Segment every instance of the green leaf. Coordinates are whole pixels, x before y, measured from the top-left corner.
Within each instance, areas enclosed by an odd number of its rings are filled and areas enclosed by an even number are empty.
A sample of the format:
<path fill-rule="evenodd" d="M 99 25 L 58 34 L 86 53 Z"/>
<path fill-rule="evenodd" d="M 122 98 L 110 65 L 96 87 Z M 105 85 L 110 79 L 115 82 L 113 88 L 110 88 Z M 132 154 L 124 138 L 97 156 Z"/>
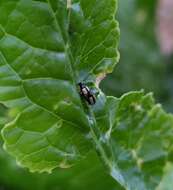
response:
<path fill-rule="evenodd" d="M 121 190 L 115 180 L 109 176 L 104 171 L 105 168 L 103 166 L 96 154 L 93 152 L 87 155 L 86 159 L 80 160 L 75 166 L 68 169 L 61 169 L 59 168 L 54 170 L 51 175 L 46 173 L 41 174 L 28 172 L 27 170 L 16 165 L 15 160 L 8 155 L 0 148 L 0 169 L 1 171 L 0 176 L 1 186 L 5 189 L 9 188 L 10 189 L 20 189 L 31 190 L 29 189 L 45 190 L 49 189 L 51 190 L 56 189 L 67 190 L 65 189 L 72 190 L 88 190 L 91 186 L 95 190 L 103 190 L 107 189 L 110 190 L 115 189 Z M 92 167 L 90 166 L 92 162 Z"/>
<path fill-rule="evenodd" d="M 165 173 L 165 174 L 160 183 L 157 189 L 158 190 L 171 190 L 172 188 L 171 181 L 172 183 L 173 175 L 173 166 L 171 162 L 168 162 L 166 166 L 164 171 Z"/>
<path fill-rule="evenodd" d="M 151 190 L 162 187 L 164 183 L 164 169 L 171 161 L 173 116 L 165 113 L 160 106 L 155 104 L 151 94 L 146 95 L 142 92 L 131 92 L 119 98 L 105 96 L 96 84 L 104 75 L 112 71 L 119 57 L 117 47 L 119 32 L 117 23 L 114 18 L 116 9 L 116 0 L 79 0 L 69 1 L 59 0 L 37 1 L 25 0 L 11 1 L 1 0 L 0 6 L 0 101 L 9 108 L 11 121 L 6 125 L 2 131 L 5 149 L 15 157 L 20 165 L 27 167 L 32 171 L 45 172 L 51 172 L 55 167 L 68 168 L 83 158 L 93 149 L 97 151 L 111 176 L 127 190 Z M 93 89 L 96 96 L 96 105 L 90 106 L 79 96 L 78 82 L 83 82 Z"/>
<path fill-rule="evenodd" d="M 99 106 L 94 109 L 96 121 L 95 120 L 96 127 L 93 131 L 97 150 L 100 154 L 109 171 L 111 176 L 119 182 L 126 190 L 152 190 L 158 188 L 165 175 L 164 169 L 168 163 L 172 161 L 171 156 L 172 151 L 173 129 L 173 116 L 164 112 L 159 104 L 155 106 L 152 94 L 143 95 L 145 94 L 142 92 L 131 92 L 118 99 L 111 97 L 107 97 L 107 101 L 103 102 L 102 108 Z M 104 98 L 102 97 L 102 103 Z"/>
<path fill-rule="evenodd" d="M 83 107 L 77 87 L 77 83 L 84 80 L 94 83 L 97 76 L 106 73 L 111 72 L 118 58 L 117 47 L 117 43 L 119 32 L 117 24 L 114 18 L 116 7 L 116 0 L 87 0 L 73 1 L 69 10 L 66 0 L 35 1 L 27 0 L 8 1 L 2 0 L 0 3 L 0 101 L 10 109 L 11 116 L 13 120 L 5 126 L 2 132 L 5 143 L 4 146 L 7 151 L 16 157 L 18 163 L 23 166 L 28 167 L 31 171 L 48 172 L 57 167 L 65 168 L 69 167 L 85 156 L 92 147 L 91 142 L 88 135 L 89 131 L 90 120 Z"/>

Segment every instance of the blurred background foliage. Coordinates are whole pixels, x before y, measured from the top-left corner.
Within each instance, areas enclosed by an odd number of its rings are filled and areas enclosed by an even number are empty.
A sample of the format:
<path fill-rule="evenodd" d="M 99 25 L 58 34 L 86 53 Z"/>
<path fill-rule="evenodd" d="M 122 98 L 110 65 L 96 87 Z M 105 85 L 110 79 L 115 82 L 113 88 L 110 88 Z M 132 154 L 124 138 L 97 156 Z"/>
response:
<path fill-rule="evenodd" d="M 173 63 L 171 63 L 171 55 L 167 56 L 163 56 L 161 53 L 156 34 L 156 19 L 157 0 L 119 0 L 118 19 L 120 23 L 121 32 L 120 47 L 121 59 L 114 72 L 107 77 L 101 84 L 102 88 L 106 94 L 118 97 L 124 93 L 133 90 L 139 90 L 143 89 L 147 92 L 153 92 L 157 102 L 160 102 L 166 110 L 172 112 L 173 110 L 173 84 Z M 28 170 L 20 168 L 12 158 L 1 148 L 0 151 L 0 190 L 29 190 L 33 189 L 38 190 L 89 190 L 87 189 L 96 190 L 114 190 L 112 189 L 121 190 L 121 188 L 104 172 L 104 168 L 94 152 L 90 152 L 87 158 L 72 168 L 67 170 L 57 169 L 51 174 L 33 174 L 28 172 Z M 0 127 L 2 127 L 6 121 L 10 118 L 10 114 L 7 109 L 2 105 L 0 105 Z M 2 138 L 0 141 L 2 146 Z"/>
<path fill-rule="evenodd" d="M 110 95 L 119 96 L 126 92 L 134 90 L 139 90 L 143 89 L 147 92 L 153 92 L 157 102 L 161 103 L 167 111 L 173 111 L 173 85 L 171 85 L 173 81 L 173 61 L 171 64 L 171 55 L 163 56 L 160 50 L 157 38 L 157 16 L 156 12 L 158 3 L 157 0 L 123 0 L 119 2 L 118 19 L 120 23 L 121 34 L 120 45 L 120 50 L 121 58 L 119 63 L 112 74 L 109 75 L 102 83 L 102 87 L 106 93 Z"/>

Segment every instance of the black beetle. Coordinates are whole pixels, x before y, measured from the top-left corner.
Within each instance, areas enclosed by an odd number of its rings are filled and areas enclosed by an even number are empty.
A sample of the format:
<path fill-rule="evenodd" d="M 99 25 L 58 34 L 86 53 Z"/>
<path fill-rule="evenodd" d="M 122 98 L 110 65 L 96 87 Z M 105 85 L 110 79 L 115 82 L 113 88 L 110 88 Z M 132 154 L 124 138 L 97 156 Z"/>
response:
<path fill-rule="evenodd" d="M 89 88 L 89 87 L 84 84 L 80 82 L 79 84 L 78 82 L 78 84 L 80 88 L 80 94 L 84 99 L 85 97 L 85 100 L 89 103 L 87 104 L 94 105 L 96 103 L 96 99 L 94 95 Z"/>

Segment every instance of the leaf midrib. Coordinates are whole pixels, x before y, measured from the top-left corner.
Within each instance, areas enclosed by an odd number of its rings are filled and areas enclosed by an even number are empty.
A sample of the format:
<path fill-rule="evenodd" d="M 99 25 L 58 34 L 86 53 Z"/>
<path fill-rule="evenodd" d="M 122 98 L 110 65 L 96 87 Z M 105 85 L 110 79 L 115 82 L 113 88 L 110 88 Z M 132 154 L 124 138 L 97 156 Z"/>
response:
<path fill-rule="evenodd" d="M 69 35 L 68 38 L 68 42 L 66 43 L 62 34 L 60 26 L 58 21 L 56 17 L 56 14 L 52 8 L 50 1 L 51 0 L 47 0 L 48 4 L 50 8 L 50 10 L 55 21 L 56 25 L 57 28 L 60 33 L 60 35 L 62 39 L 64 44 L 65 52 L 66 56 L 68 56 L 68 58 L 70 65 L 69 63 L 72 73 L 72 79 L 75 87 L 76 87 L 76 83 L 75 79 L 77 78 L 75 73 L 75 69 L 74 69 L 72 64 L 71 61 L 71 55 L 73 60 L 74 59 L 73 56 L 73 55 L 69 47 Z M 69 16 L 68 19 L 70 18 Z M 76 90 L 77 92 L 77 87 Z M 70 20 L 69 21 L 70 23 Z"/>
<path fill-rule="evenodd" d="M 21 82 L 21 86 L 23 90 L 24 94 L 29 101 L 30 102 L 34 105 L 38 106 L 39 107 L 47 112 L 58 119 L 61 119 L 66 122 L 75 127 L 79 128 L 77 124 L 73 123 L 74 122 L 67 121 L 58 116 L 54 113 L 50 111 L 46 108 L 34 102 L 27 94 L 24 88 L 23 83 L 23 82 L 27 80 L 38 79 L 36 78 L 22 79 L 21 77 L 16 71 L 8 62 L 6 58 L 2 52 L 1 50 L 1 53 L 4 59 L 6 64 L 13 72 L 16 76 Z M 76 80 L 75 82 L 76 77 L 71 61 L 70 56 L 68 51 L 70 51 L 71 57 L 72 55 L 71 51 L 68 47 L 68 43 L 66 44 L 64 39 L 58 22 L 56 18 L 55 12 L 53 10 L 51 6 L 51 4 L 49 0 L 47 0 L 48 5 L 50 8 L 50 10 L 55 21 L 56 25 L 57 28 L 63 41 L 65 53 L 68 58 L 71 71 L 72 71 L 73 77 L 72 76 L 73 87 L 77 89 L 75 90 L 78 91 L 76 84 Z M 54 53 L 61 53 L 56 51 L 42 48 L 36 47 L 30 44 L 22 39 L 18 37 L 13 34 L 8 33 L 2 25 L 0 23 L 0 28 L 4 33 L 4 35 L 2 38 L 3 39 L 4 36 L 10 36 L 14 37 L 25 43 L 30 47 L 33 49 L 35 49 L 43 51 L 48 51 Z M 51 77 L 53 78 L 52 79 L 58 80 L 56 79 L 58 78 Z M 41 79 L 42 77 L 38 78 Z M 60 80 L 62 79 L 58 79 Z M 82 106 L 82 103 L 81 104 Z"/>

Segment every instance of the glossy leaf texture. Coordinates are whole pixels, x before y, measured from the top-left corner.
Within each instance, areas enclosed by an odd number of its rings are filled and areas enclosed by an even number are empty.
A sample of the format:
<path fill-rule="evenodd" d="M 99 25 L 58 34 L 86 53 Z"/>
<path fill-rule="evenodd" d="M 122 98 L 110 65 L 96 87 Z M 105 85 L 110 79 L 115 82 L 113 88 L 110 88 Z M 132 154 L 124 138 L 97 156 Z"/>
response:
<path fill-rule="evenodd" d="M 85 156 L 92 147 L 89 132 L 90 119 L 83 109 L 83 105 L 76 84 L 85 78 L 86 82 L 90 77 L 90 82 L 94 83 L 97 76 L 103 73 L 111 72 L 118 59 L 117 46 L 117 42 L 119 33 L 118 26 L 114 18 L 116 9 L 116 0 L 83 0 L 73 1 L 67 8 L 67 1 L 63 0 L 34 1 L 30 0 L 2 0 L 0 3 L 0 101 L 11 110 L 10 112 L 13 119 L 6 125 L 2 132 L 5 142 L 4 146 L 7 151 L 16 157 L 18 163 L 23 166 L 28 167 L 31 171 L 48 172 L 57 167 L 68 168 Z"/>
<path fill-rule="evenodd" d="M 117 182 L 116 184 L 114 179 L 109 176 L 104 172 L 104 168 L 105 169 L 96 154 L 97 153 L 88 154 L 86 158 L 79 161 L 75 166 L 68 169 L 64 169 L 58 168 L 53 171 L 51 175 L 47 173 L 41 173 L 43 174 L 27 172 L 28 170 L 16 165 L 15 160 L 8 155 L 2 150 L 0 152 L 0 160 L 1 166 L 0 164 L 1 174 L 0 173 L 1 186 L 5 189 L 16 189 L 16 190 L 20 189 L 31 190 L 29 189 L 45 190 L 49 189 L 52 190 L 56 189 L 67 190 L 65 189 L 74 190 L 87 190 L 91 187 L 97 190 L 103 190 L 107 189 L 110 190 L 114 189 L 119 190 L 123 190 Z M 92 167 L 90 166 L 92 162 Z"/>
<path fill-rule="evenodd" d="M 68 1 L 60 0 L 36 1 L 26 0 L 10 1 L 2 0 L 0 5 L 0 101 L 9 108 L 11 121 L 2 129 L 5 149 L 14 156 L 19 164 L 28 168 L 32 171 L 45 172 L 51 172 L 55 167 L 67 168 L 75 164 L 86 156 L 92 150 L 96 150 L 110 175 L 126 190 L 152 190 L 163 187 L 167 178 L 164 172 L 172 162 L 171 158 L 173 131 L 173 116 L 165 113 L 160 106 L 155 104 L 151 94 L 146 95 L 142 92 L 133 92 L 126 94 L 120 98 L 107 97 L 97 88 L 95 83 L 97 79 L 112 71 L 119 58 L 117 48 L 119 32 L 118 25 L 115 20 L 116 0 L 78 0 Z M 85 82 L 96 94 L 96 102 L 95 106 L 90 106 L 79 96 L 78 82 Z"/>
<path fill-rule="evenodd" d="M 118 99 L 113 97 L 106 97 L 102 96 L 102 108 L 96 105 L 94 110 L 95 114 L 97 130 L 95 133 L 97 151 L 99 152 L 110 173 L 111 176 L 115 179 L 127 190 L 147 190 L 164 189 L 168 186 L 165 181 L 171 178 L 172 158 L 173 125 L 173 118 L 172 114 L 168 114 L 163 111 L 162 107 L 154 102 L 152 94 L 143 95 L 145 94 L 142 92 L 131 92 Z"/>

